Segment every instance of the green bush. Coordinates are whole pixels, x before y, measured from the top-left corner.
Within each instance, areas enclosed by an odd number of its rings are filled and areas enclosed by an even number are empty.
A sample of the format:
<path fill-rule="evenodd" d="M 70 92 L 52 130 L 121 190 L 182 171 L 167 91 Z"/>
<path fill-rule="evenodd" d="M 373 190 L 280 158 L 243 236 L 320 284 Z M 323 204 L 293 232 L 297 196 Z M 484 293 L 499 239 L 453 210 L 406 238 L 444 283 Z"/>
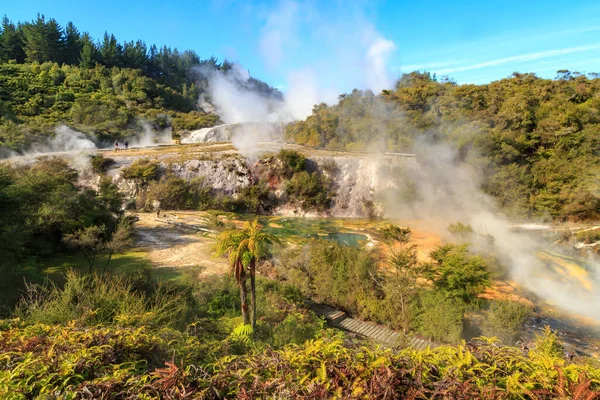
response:
<path fill-rule="evenodd" d="M 296 151 L 292 150 L 285 149 L 281 149 L 277 157 L 281 161 L 282 165 L 282 169 L 281 173 L 284 178 L 289 179 L 296 173 L 301 172 L 305 170 L 307 160 L 305 156 Z"/>
<path fill-rule="evenodd" d="M 377 293 L 372 277 L 377 273 L 377 263 L 373 257 L 368 251 L 357 248 L 345 246 L 332 241 L 324 240 L 313 240 L 301 249 L 290 250 L 282 255 L 281 264 L 281 274 L 305 294 L 317 302 L 325 303 L 345 310 L 356 316 L 369 316 L 370 308 Z"/>
<path fill-rule="evenodd" d="M 436 341 L 448 342 L 455 343 L 459 341 L 463 330 L 463 325 L 464 305 L 460 302 L 447 297 L 443 293 L 432 291 L 423 291 L 419 295 L 417 304 L 416 319 L 417 332 L 429 339 Z"/>
<path fill-rule="evenodd" d="M 559 339 L 557 331 L 553 331 L 549 326 L 545 326 L 543 332 L 540 334 L 536 334 L 536 336 L 533 349 L 529 350 L 529 355 L 534 359 L 549 362 L 556 363 L 557 360 L 561 360 L 564 356 L 564 346 L 561 340 Z"/>
<path fill-rule="evenodd" d="M 17 308 L 16 315 L 29 323 L 62 324 L 72 321 L 87 325 L 106 324 L 113 324 L 127 326 L 148 326 L 157 327 L 178 325 L 182 317 L 186 314 L 188 306 L 182 295 L 159 287 L 152 297 L 135 290 L 133 282 L 122 276 L 113 276 L 109 278 L 94 274 L 84 275 L 70 270 L 66 275 L 63 289 L 54 285 L 28 285 L 26 293 Z"/>
<path fill-rule="evenodd" d="M 583 231 L 576 232 L 574 235 L 576 239 L 577 240 L 587 244 L 592 243 L 596 243 L 594 242 L 600 241 L 600 228 L 595 228 L 597 229 L 587 229 Z"/>
<path fill-rule="evenodd" d="M 159 201 L 161 208 L 166 210 L 191 209 L 195 209 L 194 198 L 191 186 L 189 182 L 171 173 L 167 173 L 161 177 L 159 181 L 153 181 L 148 185 L 148 189 L 146 195 L 146 202 Z"/>
<path fill-rule="evenodd" d="M 306 211 L 314 209 L 320 211 L 324 211 L 330 207 L 333 195 L 331 187 L 332 183 L 325 177 L 317 171 L 310 173 L 303 171 L 294 174 L 290 180 L 285 184 L 285 189 L 292 202 L 299 204 Z"/>
<path fill-rule="evenodd" d="M 238 195 L 238 199 L 241 209 L 246 213 L 260 214 L 269 213 L 277 204 L 276 198 L 271 191 L 267 181 L 261 179 L 255 184 L 241 189 Z"/>
<path fill-rule="evenodd" d="M 156 161 L 145 158 L 141 158 L 135 160 L 130 166 L 123 168 L 122 172 L 122 176 L 126 179 L 134 180 L 140 185 L 148 185 L 152 181 L 154 181 L 158 179 L 160 175 L 160 165 Z"/>
<path fill-rule="evenodd" d="M 433 281 L 435 287 L 446 295 L 467 303 L 473 303 L 477 298 L 490 284 L 490 268 L 488 262 L 481 257 L 469 254 L 467 245 L 459 245 L 449 244 L 441 246 L 430 254 L 431 258 L 434 260 L 434 264 L 430 265 L 427 272 L 428 277 Z"/>
<path fill-rule="evenodd" d="M 261 180 L 255 184 L 240 189 L 238 193 L 233 195 L 223 194 L 219 194 L 212 199 L 211 208 L 228 212 L 261 214 L 268 213 L 277 205 L 277 201 L 265 180 Z"/>
<path fill-rule="evenodd" d="M 504 300 L 495 300 L 490 303 L 489 309 L 486 314 L 486 319 L 483 328 L 484 335 L 489 336 L 495 336 L 507 344 L 514 344 L 518 338 L 518 336 L 524 324 L 531 315 L 531 308 L 519 302 Z"/>
<path fill-rule="evenodd" d="M 289 344 L 301 344 L 311 339 L 317 337 L 322 328 L 322 325 L 315 316 L 305 312 L 289 312 L 281 322 L 274 327 L 273 332 L 273 337 L 272 342 L 275 347 L 282 347 Z"/>
<path fill-rule="evenodd" d="M 187 131 L 191 131 L 214 126 L 221 122 L 217 114 L 209 114 L 197 111 L 192 111 L 187 113 L 174 113 L 174 117 L 171 120 L 172 129 L 176 132 Z"/>
<path fill-rule="evenodd" d="M 110 158 L 106 158 L 101 154 L 96 154 L 91 157 L 91 164 L 92 168 L 96 173 L 100 174 L 104 174 L 108 169 L 115 164 L 114 159 Z"/>

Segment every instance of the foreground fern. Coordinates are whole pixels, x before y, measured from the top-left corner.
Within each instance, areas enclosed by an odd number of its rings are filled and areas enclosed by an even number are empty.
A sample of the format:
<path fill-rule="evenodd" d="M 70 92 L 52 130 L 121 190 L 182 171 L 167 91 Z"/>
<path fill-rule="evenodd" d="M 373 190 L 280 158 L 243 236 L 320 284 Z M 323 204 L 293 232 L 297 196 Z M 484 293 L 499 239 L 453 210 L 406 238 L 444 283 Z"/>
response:
<path fill-rule="evenodd" d="M 499 346 L 492 340 L 483 340 L 477 345 L 446 346 L 421 352 L 406 350 L 396 353 L 389 350 L 346 347 L 341 337 L 336 336 L 308 341 L 301 345 L 289 345 L 280 350 L 267 349 L 244 355 L 223 355 L 227 342 L 201 340 L 197 336 L 169 329 L 155 330 L 145 327 L 84 327 L 68 324 L 64 326 L 39 324 L 24 326 L 17 320 L 0 322 L 0 397 L 4 399 L 49 398 L 71 399 L 92 398 L 168 398 L 172 399 L 197 398 L 365 398 L 578 398 L 592 399 L 600 396 L 600 370 L 587 365 L 570 363 L 550 352 L 539 352 L 526 355 L 516 348 Z"/>

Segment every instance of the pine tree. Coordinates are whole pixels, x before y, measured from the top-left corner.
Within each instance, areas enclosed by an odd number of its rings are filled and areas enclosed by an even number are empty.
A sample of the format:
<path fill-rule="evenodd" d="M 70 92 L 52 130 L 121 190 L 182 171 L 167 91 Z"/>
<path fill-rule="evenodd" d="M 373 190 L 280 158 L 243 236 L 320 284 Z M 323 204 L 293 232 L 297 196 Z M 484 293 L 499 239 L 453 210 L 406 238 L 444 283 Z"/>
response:
<path fill-rule="evenodd" d="M 110 35 L 106 32 L 105 32 L 102 43 L 100 47 L 101 62 L 105 65 L 109 67 L 118 66 L 122 66 L 122 47 L 117 41 L 113 34 Z"/>
<path fill-rule="evenodd" d="M 45 26 L 46 49 L 45 60 L 43 61 L 51 61 L 60 63 L 65 62 L 65 40 L 62 28 L 54 18 L 51 18 Z"/>
<path fill-rule="evenodd" d="M 123 49 L 123 66 L 129 68 L 140 69 L 144 69 L 147 61 L 147 49 L 145 43 L 139 40 L 134 43 L 133 41 L 125 43 Z"/>
<path fill-rule="evenodd" d="M 42 63 L 48 61 L 62 62 L 64 45 L 62 29 L 58 23 L 53 18 L 46 22 L 44 15 L 39 15 L 33 22 L 23 25 L 24 41 L 24 48 L 27 60 L 30 62 L 37 62 Z"/>
<path fill-rule="evenodd" d="M 96 49 L 94 44 L 89 34 L 84 32 L 80 41 L 81 47 L 82 49 L 79 56 L 79 64 L 81 68 L 93 68 L 96 63 Z"/>
<path fill-rule="evenodd" d="M 80 55 L 83 48 L 83 44 L 80 33 L 72 22 L 68 22 L 65 29 L 65 51 L 64 62 L 71 65 L 75 65 L 79 63 Z"/>
<path fill-rule="evenodd" d="M 25 53 L 23 49 L 23 41 L 21 29 L 16 27 L 8 18 L 6 15 L 2 21 L 0 40 L 0 61 L 5 62 L 11 60 L 16 60 L 17 63 L 23 63 L 25 60 Z"/>

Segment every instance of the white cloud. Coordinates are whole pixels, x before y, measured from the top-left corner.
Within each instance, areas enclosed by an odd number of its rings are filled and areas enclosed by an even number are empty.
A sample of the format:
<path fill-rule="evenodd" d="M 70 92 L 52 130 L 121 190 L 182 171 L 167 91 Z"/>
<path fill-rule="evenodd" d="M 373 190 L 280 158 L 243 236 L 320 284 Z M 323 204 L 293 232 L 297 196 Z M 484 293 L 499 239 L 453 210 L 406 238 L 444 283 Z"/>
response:
<path fill-rule="evenodd" d="M 532 61 L 540 59 L 547 58 L 599 49 L 600 49 L 600 45 L 588 45 L 584 46 L 580 46 L 569 48 L 552 50 L 532 53 L 486 61 L 469 65 L 465 65 L 441 69 L 436 71 L 439 74 L 446 74 L 458 72 L 474 70 L 491 67 L 513 62 Z"/>
<path fill-rule="evenodd" d="M 414 64 L 402 65 L 398 68 L 394 69 L 401 70 L 407 72 L 418 70 L 428 70 L 442 68 L 462 64 L 468 61 L 464 60 L 461 60 L 459 61 L 443 61 L 423 63 L 419 64 L 420 63 Z"/>

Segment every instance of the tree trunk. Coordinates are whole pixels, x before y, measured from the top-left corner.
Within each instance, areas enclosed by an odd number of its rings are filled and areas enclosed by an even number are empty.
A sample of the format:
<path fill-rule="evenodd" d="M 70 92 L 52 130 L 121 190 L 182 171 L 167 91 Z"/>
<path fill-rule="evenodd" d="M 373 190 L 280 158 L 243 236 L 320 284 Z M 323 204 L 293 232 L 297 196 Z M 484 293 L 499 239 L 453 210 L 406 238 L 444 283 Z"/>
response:
<path fill-rule="evenodd" d="M 113 253 L 113 251 L 110 251 L 109 255 L 104 267 L 103 271 L 103 275 L 105 275 L 106 274 L 107 268 L 111 260 Z"/>
<path fill-rule="evenodd" d="M 249 271 L 250 269 L 250 281 L 251 289 L 250 296 L 251 314 L 252 326 L 254 332 L 256 329 L 256 297 L 255 274 L 255 270 L 256 268 L 255 261 L 251 261 Z"/>
<path fill-rule="evenodd" d="M 247 299 L 247 288 L 245 278 L 244 276 L 243 278 L 239 280 L 240 293 L 241 307 L 242 314 L 244 326 L 250 324 L 249 312 L 248 308 Z"/>

